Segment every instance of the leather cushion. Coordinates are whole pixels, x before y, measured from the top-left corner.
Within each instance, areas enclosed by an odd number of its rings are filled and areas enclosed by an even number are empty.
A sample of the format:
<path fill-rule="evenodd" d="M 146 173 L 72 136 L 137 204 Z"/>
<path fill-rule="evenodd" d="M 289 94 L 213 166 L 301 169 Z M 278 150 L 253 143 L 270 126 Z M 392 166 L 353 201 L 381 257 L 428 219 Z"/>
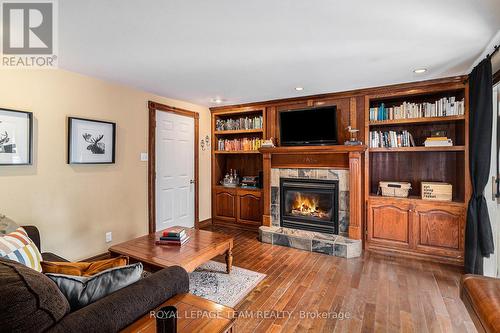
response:
<path fill-rule="evenodd" d="M 72 311 L 77 310 L 102 298 L 114 292 L 138 281 L 141 277 L 143 271 L 143 267 L 141 263 L 136 263 L 129 266 L 112 268 L 96 274 L 90 277 L 76 276 L 48 273 L 47 276 L 54 281 L 61 291 L 66 297 L 71 307 Z"/>
<path fill-rule="evenodd" d="M 68 302 L 64 296 L 53 282 L 43 274 L 38 272 L 19 263 L 5 258 L 0 258 L 0 331 L 11 332 L 37 332 L 46 330 L 65 316 L 71 310 Z"/>
<path fill-rule="evenodd" d="M 500 279 L 486 277 L 474 275 L 465 275 L 462 279 L 462 293 L 465 294 L 481 324 L 486 332 L 500 332 Z"/>
<path fill-rule="evenodd" d="M 41 262 L 42 268 L 43 273 L 51 273 L 68 275 L 79 276 L 91 276 L 108 269 L 118 267 L 122 267 L 128 265 L 128 257 L 122 256 L 119 257 L 108 259 L 91 262 L 55 262 L 45 261 Z"/>

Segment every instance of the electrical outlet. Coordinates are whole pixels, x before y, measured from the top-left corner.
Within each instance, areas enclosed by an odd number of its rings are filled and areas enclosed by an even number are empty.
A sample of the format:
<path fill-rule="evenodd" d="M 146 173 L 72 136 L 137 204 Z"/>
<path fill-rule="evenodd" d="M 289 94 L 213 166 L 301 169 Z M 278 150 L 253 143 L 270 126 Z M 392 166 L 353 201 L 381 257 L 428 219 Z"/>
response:
<path fill-rule="evenodd" d="M 144 152 L 140 154 L 140 161 L 148 161 L 148 153 L 144 153 Z"/>
<path fill-rule="evenodd" d="M 112 241 L 112 232 L 106 232 L 105 237 L 106 243 L 108 243 Z"/>

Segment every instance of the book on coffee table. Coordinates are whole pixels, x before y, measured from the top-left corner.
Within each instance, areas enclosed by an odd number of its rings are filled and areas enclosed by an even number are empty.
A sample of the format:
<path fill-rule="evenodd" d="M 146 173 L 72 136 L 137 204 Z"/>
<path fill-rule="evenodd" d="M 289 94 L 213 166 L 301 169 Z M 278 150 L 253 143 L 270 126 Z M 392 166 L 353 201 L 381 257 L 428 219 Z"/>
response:
<path fill-rule="evenodd" d="M 189 237 L 187 237 L 182 240 L 164 240 L 160 238 L 160 239 L 155 241 L 155 244 L 158 245 L 168 245 L 181 246 L 185 244 L 189 239 Z"/>
<path fill-rule="evenodd" d="M 163 231 L 162 235 L 164 236 L 162 237 L 180 237 L 187 234 L 184 228 L 178 227 L 173 227 Z"/>

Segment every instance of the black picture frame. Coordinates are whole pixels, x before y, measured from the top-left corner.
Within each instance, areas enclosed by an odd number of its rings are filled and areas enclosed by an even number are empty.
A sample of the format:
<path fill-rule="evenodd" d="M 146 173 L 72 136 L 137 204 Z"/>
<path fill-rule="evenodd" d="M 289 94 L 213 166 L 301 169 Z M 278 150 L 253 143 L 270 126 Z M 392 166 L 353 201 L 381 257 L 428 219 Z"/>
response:
<path fill-rule="evenodd" d="M 0 111 L 7 112 L 7 113 L 26 114 L 28 122 L 27 125 L 28 138 L 27 143 L 28 147 L 27 148 L 27 161 L 23 163 L 3 163 L 0 158 L 0 166 L 24 166 L 33 164 L 33 113 L 31 112 L 15 110 L 12 109 L 0 108 Z M 3 120 L 0 116 L 0 122 Z"/>
<path fill-rule="evenodd" d="M 68 125 L 67 148 L 67 164 L 75 165 L 90 164 L 115 164 L 116 146 L 116 123 L 112 122 L 85 118 L 75 117 L 68 117 Z M 76 121 L 93 123 L 101 125 L 103 124 L 110 125 L 112 130 L 111 141 L 111 149 L 112 149 L 109 161 L 76 161 L 72 159 L 73 153 L 77 147 L 74 147 L 72 139 L 74 134 L 74 122 Z"/>

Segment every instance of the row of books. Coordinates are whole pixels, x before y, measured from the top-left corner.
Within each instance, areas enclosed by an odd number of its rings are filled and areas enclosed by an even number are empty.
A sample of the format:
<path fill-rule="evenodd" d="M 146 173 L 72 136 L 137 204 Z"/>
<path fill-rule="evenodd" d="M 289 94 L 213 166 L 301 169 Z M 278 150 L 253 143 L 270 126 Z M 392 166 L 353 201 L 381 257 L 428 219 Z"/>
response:
<path fill-rule="evenodd" d="M 385 107 L 384 103 L 381 103 L 379 107 L 372 107 L 369 111 L 369 117 L 370 121 L 381 121 L 388 120 L 409 119 L 414 118 L 437 117 L 464 115 L 464 100 L 456 101 L 454 96 L 449 98 L 444 97 L 432 103 L 411 103 L 405 102 L 399 106 L 389 107 Z"/>
<path fill-rule="evenodd" d="M 216 131 L 233 130 L 238 130 L 261 129 L 263 126 L 263 116 L 250 117 L 235 119 L 218 119 L 216 122 Z"/>
<path fill-rule="evenodd" d="M 453 146 L 453 141 L 450 139 L 446 137 L 429 137 L 425 140 L 424 145 L 426 147 L 436 147 Z"/>
<path fill-rule="evenodd" d="M 217 149 L 220 151 L 252 151 L 257 150 L 261 147 L 264 140 L 257 138 L 241 138 L 237 139 L 218 139 L 218 145 Z"/>
<path fill-rule="evenodd" d="M 370 141 L 370 148 L 387 148 L 408 147 L 415 146 L 415 143 L 411 133 L 405 130 L 399 132 L 393 131 L 384 131 L 386 132 L 378 131 L 372 131 L 369 133 Z"/>
<path fill-rule="evenodd" d="M 185 231 L 185 229 L 181 228 L 171 228 L 164 231 L 163 232 L 161 237 L 156 241 L 156 245 L 170 245 L 181 246 L 186 243 L 189 239 L 190 238 Z"/>

